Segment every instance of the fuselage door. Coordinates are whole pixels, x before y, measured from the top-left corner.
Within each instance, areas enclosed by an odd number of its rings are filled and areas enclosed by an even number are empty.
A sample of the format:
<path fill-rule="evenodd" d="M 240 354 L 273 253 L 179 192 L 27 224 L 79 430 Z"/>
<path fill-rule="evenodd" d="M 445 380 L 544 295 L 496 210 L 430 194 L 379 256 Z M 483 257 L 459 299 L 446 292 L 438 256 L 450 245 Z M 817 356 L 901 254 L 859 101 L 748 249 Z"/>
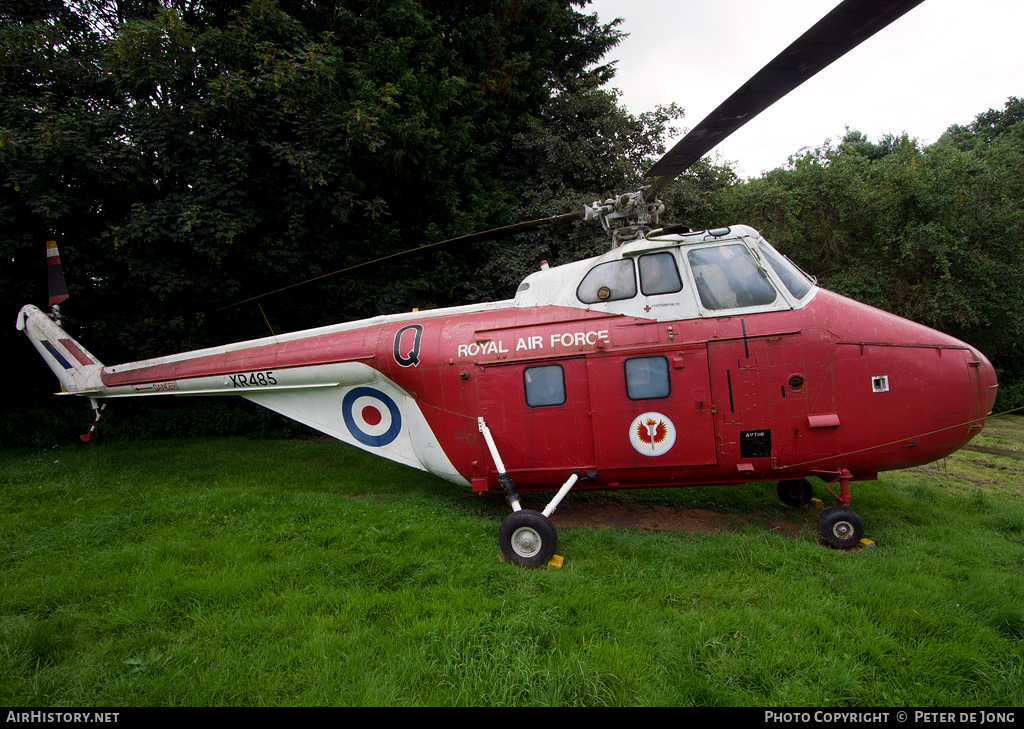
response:
<path fill-rule="evenodd" d="M 667 483 L 681 474 L 680 466 L 708 465 L 717 463 L 707 352 L 705 345 L 689 345 L 669 350 L 590 355 L 587 363 L 591 389 L 593 393 L 591 412 L 598 469 L 603 480 L 636 481 L 636 474 L 615 474 L 618 469 L 653 469 L 649 478 L 652 483 Z"/>
<path fill-rule="evenodd" d="M 490 428 L 502 460 L 520 488 L 553 488 L 565 481 L 573 470 L 592 470 L 594 466 L 594 443 L 589 421 L 590 391 L 586 375 L 586 362 L 582 356 L 554 360 L 483 366 L 477 369 L 477 398 L 480 413 Z"/>

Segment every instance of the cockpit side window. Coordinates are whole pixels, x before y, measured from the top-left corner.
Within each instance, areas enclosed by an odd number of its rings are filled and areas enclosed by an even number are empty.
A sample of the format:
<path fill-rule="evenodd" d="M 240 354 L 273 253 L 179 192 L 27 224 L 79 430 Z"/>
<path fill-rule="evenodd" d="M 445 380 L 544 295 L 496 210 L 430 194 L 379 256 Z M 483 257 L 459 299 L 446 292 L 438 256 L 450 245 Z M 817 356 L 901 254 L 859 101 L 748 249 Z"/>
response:
<path fill-rule="evenodd" d="M 795 298 L 801 299 L 811 290 L 811 283 L 797 267 L 764 242 L 759 241 L 759 251 L 763 255 L 782 282 Z"/>
<path fill-rule="evenodd" d="M 577 297 L 582 303 L 593 304 L 632 298 L 637 294 L 636 278 L 632 259 L 622 259 L 601 264 L 590 270 L 580 283 L 577 290 Z"/>
<path fill-rule="evenodd" d="M 673 254 L 666 252 L 660 252 L 641 256 L 638 261 L 641 291 L 645 296 L 680 292 L 683 286 Z"/>
<path fill-rule="evenodd" d="M 772 304 L 777 298 L 777 293 L 763 271 L 759 268 L 748 250 L 742 244 L 732 244 L 688 251 L 688 258 L 702 304 L 707 310 L 719 310 Z"/>

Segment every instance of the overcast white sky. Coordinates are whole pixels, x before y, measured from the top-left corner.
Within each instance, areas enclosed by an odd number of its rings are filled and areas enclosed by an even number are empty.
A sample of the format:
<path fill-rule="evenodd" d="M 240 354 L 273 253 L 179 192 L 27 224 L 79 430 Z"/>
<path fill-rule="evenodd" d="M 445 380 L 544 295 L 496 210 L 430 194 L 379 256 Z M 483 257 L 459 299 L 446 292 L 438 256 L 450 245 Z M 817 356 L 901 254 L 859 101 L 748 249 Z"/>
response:
<path fill-rule="evenodd" d="M 761 171 L 785 165 L 787 158 L 802 148 L 819 146 L 827 139 L 839 139 L 847 126 L 863 132 L 874 142 L 886 134 L 907 133 L 927 144 L 935 141 L 952 123 L 966 124 L 988 108 L 1002 109 L 1008 96 L 1024 97 L 1024 0 L 928 0 L 825 69 L 732 135 L 716 149 L 745 176 L 758 176 Z M 613 86 L 624 92 L 621 101 L 634 115 L 674 101 L 686 109 L 683 126 L 694 126 L 781 51 L 828 12 L 840 0 L 594 0 L 583 12 L 597 12 L 602 22 L 623 17 L 620 29 L 630 34 L 607 58 L 619 60 Z"/>

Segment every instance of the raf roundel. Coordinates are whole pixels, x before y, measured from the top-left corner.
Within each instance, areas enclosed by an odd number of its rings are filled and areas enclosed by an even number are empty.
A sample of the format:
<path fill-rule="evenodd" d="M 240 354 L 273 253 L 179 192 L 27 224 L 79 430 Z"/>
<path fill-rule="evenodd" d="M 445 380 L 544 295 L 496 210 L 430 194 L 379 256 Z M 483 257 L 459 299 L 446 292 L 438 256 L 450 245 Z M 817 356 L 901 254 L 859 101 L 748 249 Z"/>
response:
<path fill-rule="evenodd" d="M 380 391 L 369 387 L 357 387 L 348 392 L 343 399 L 342 407 L 345 424 L 352 436 L 362 444 L 373 447 L 380 447 L 388 445 L 396 439 L 401 431 L 402 423 L 400 410 L 392 398 Z"/>
<path fill-rule="evenodd" d="M 672 421 L 666 416 L 657 412 L 646 412 L 635 418 L 630 425 L 629 430 L 630 441 L 634 448 L 640 453 L 647 456 L 660 456 L 669 451 L 675 443 L 676 437 L 676 429 Z"/>

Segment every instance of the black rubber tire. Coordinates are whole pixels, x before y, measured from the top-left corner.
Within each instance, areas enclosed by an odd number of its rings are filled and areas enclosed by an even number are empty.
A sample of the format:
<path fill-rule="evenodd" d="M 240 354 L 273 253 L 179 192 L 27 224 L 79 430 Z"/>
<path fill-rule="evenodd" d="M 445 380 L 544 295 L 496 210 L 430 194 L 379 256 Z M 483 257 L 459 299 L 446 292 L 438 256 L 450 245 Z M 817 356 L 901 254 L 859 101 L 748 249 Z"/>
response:
<path fill-rule="evenodd" d="M 845 507 L 833 507 L 822 512 L 818 520 L 818 530 L 820 535 L 829 545 L 841 549 L 849 549 L 858 545 L 864 533 L 864 524 L 858 514 Z"/>
<path fill-rule="evenodd" d="M 539 567 L 547 564 L 554 555 L 557 547 L 557 532 L 550 520 L 541 513 L 530 510 L 521 510 L 511 514 L 503 521 L 499 530 L 499 546 L 503 555 L 511 562 L 526 567 Z"/>
<path fill-rule="evenodd" d="M 780 500 L 787 505 L 796 508 L 800 508 L 808 505 L 814 497 L 813 485 L 809 478 L 805 478 L 797 480 L 787 480 L 778 482 L 777 490 Z"/>

